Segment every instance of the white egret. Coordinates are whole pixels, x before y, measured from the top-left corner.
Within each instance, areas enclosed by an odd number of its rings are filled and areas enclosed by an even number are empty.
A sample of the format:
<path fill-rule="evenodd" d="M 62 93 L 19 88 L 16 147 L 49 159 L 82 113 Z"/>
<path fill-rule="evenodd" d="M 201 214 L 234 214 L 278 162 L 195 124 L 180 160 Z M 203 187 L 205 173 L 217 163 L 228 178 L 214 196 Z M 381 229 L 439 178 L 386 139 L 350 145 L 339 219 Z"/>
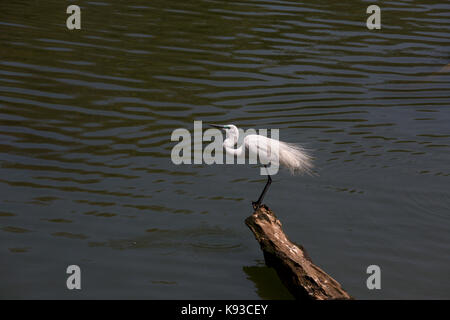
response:
<path fill-rule="evenodd" d="M 248 149 L 248 155 L 257 156 L 261 163 L 267 168 L 265 164 L 272 163 L 283 166 L 290 170 L 291 174 L 302 173 L 311 173 L 312 166 L 312 158 L 303 147 L 295 144 L 283 142 L 260 135 L 253 134 L 245 136 L 242 145 L 236 149 L 233 147 L 237 144 L 239 137 L 239 131 L 237 127 L 231 124 L 227 125 L 215 125 L 211 124 L 212 127 L 223 129 L 226 134 L 226 138 L 222 144 L 226 152 L 231 155 L 241 156 Z M 257 201 L 251 201 L 255 210 L 260 207 L 263 199 L 272 181 L 268 171 L 268 179 L 264 188 Z"/>

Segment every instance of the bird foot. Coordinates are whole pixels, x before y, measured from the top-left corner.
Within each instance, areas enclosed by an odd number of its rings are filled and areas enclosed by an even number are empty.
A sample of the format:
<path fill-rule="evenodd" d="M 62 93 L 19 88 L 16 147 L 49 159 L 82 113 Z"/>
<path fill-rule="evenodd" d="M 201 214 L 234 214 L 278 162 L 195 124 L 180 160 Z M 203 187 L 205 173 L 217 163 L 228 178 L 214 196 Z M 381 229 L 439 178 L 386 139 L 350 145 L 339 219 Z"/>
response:
<path fill-rule="evenodd" d="M 264 209 L 269 210 L 268 206 L 265 204 L 260 203 L 252 201 L 252 206 L 255 211 L 256 211 L 260 208 L 266 208 Z"/>
<path fill-rule="evenodd" d="M 252 202 L 252 206 L 255 211 L 261 207 L 261 203 L 253 201 Z"/>

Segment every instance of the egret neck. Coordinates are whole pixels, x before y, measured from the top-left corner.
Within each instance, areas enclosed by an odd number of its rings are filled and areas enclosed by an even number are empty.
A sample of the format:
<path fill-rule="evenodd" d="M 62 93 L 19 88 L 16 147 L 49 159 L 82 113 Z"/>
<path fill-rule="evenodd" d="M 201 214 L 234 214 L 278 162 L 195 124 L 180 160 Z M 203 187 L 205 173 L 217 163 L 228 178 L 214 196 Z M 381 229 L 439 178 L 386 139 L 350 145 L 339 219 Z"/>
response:
<path fill-rule="evenodd" d="M 241 145 L 239 148 L 235 149 L 234 146 L 236 144 L 237 140 L 237 137 L 235 140 L 234 137 L 229 137 L 224 141 L 223 146 L 228 154 L 232 155 L 241 156 L 243 153 L 244 149 L 244 145 Z"/>

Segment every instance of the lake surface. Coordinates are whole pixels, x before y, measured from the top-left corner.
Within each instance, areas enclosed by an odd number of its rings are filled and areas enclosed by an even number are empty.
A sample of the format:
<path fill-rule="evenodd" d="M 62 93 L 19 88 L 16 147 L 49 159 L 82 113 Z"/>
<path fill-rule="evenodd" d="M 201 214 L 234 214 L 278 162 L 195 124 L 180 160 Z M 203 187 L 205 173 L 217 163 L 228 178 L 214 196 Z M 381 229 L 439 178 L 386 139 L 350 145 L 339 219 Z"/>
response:
<path fill-rule="evenodd" d="M 264 266 L 262 252 L 243 220 L 252 213 L 250 202 L 257 198 L 266 181 L 255 165 L 174 165 L 169 157 L 175 143 L 169 139 L 174 128 L 193 130 L 193 120 L 222 124 L 232 123 L 244 129 L 278 128 L 281 140 L 299 143 L 313 152 L 316 176 L 290 176 L 285 170 L 276 175 L 265 201 L 280 219 L 289 238 L 306 247 L 314 262 L 335 278 L 356 299 L 450 299 L 450 3 L 426 1 L 384 1 L 380 4 L 382 30 L 366 29 L 366 9 L 373 1 L 344 2 L 324 0 L 306 2 L 274 1 L 84 1 L 82 6 L 81 30 L 69 31 L 66 27 L 68 1 L 3 1 L 0 10 L 0 298 L 279 299 L 292 298 L 279 282 L 273 270 Z M 66 267 L 78 264 L 82 274 L 82 289 L 70 291 L 66 288 Z M 378 265 L 381 269 L 381 290 L 367 290 L 367 266 Z"/>

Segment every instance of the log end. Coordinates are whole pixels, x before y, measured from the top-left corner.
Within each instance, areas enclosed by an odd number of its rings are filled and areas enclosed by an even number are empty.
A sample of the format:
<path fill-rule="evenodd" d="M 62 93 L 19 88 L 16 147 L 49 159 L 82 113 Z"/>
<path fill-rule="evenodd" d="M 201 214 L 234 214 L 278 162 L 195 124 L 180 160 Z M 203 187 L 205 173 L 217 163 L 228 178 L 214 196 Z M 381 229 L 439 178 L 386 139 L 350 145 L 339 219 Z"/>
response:
<path fill-rule="evenodd" d="M 252 215 L 246 218 L 245 222 L 252 232 L 259 243 L 265 259 L 266 265 L 275 269 L 280 279 L 287 288 L 296 299 L 310 299 L 315 300 L 338 299 L 353 299 L 341 286 L 338 282 L 313 263 L 310 257 L 303 246 L 297 244 L 291 241 L 282 230 L 282 224 L 273 211 L 269 209 L 265 204 L 254 211 Z"/>

